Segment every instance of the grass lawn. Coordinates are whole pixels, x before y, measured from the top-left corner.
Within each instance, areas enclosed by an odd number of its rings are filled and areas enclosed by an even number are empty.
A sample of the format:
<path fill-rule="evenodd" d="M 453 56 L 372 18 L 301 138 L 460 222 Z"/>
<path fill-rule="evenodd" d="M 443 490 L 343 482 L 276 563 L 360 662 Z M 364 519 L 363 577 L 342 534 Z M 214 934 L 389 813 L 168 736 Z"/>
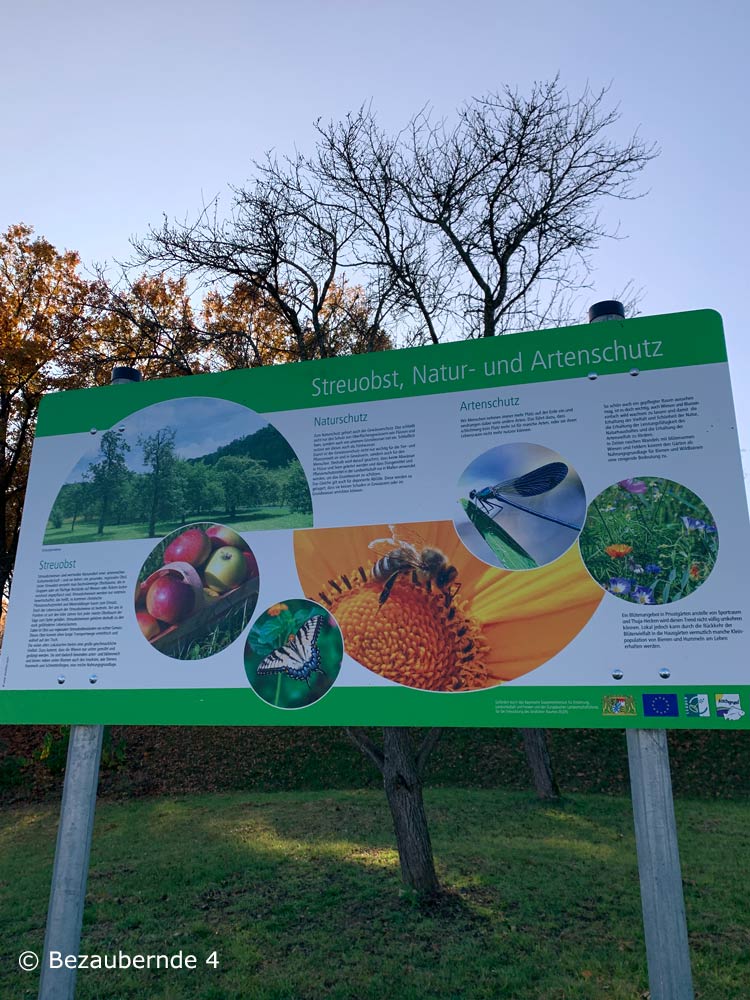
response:
<path fill-rule="evenodd" d="M 422 909 L 399 893 L 398 863 L 384 794 L 377 790 L 205 795 L 98 803 L 82 945 L 83 953 L 194 953 L 201 960 L 197 971 L 79 971 L 77 998 L 312 1000 L 491 1000 L 639 1000 L 647 994 L 647 979 L 630 801 L 620 797 L 580 794 L 551 809 L 522 792 L 431 788 L 426 795 L 436 858 L 448 895 L 444 904 Z M 750 869 L 750 802 L 676 800 L 696 993 L 699 1000 L 729 1000 L 750 997 L 750 930 L 746 900 Z M 37 974 L 18 971 L 15 958 L 25 948 L 41 951 L 57 820 L 57 804 L 9 806 L 0 820 L 0 929 L 5 959 L 0 970 L 0 997 L 36 997 Z M 215 949 L 220 967 L 202 964 Z"/>
<path fill-rule="evenodd" d="M 222 512 L 194 516 L 193 521 L 212 521 L 230 526 L 239 531 L 292 529 L 312 526 L 312 514 L 291 512 L 288 507 L 264 506 L 240 513 L 234 519 Z M 103 535 L 97 534 L 97 522 L 78 520 L 74 531 L 71 531 L 71 520 L 67 518 L 59 529 L 48 523 L 43 542 L 47 545 L 148 538 L 147 526 L 144 522 L 105 526 Z M 160 538 L 181 527 L 183 523 L 177 520 L 157 522 L 155 537 Z"/>

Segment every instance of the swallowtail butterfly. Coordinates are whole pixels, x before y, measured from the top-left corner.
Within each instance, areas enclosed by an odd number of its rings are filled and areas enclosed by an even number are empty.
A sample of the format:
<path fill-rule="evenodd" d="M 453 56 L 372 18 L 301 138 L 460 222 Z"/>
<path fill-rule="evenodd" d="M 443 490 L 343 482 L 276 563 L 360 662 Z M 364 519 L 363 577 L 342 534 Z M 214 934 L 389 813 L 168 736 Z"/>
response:
<path fill-rule="evenodd" d="M 296 633 L 281 647 L 273 651 L 264 658 L 257 667 L 257 673 L 259 677 L 282 673 L 296 680 L 305 680 L 309 684 L 308 679 L 315 671 L 325 673 L 320 665 L 320 653 L 317 647 L 317 638 L 323 622 L 323 615 L 315 615 L 304 623 Z"/>

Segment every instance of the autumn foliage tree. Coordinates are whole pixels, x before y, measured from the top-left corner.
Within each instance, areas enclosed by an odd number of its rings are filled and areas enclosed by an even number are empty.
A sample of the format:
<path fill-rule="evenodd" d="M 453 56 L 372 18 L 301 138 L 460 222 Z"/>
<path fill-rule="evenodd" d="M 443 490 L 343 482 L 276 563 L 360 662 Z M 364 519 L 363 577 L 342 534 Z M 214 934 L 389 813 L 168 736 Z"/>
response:
<path fill-rule="evenodd" d="M 0 476 L 2 480 L 0 582 L 3 599 L 7 598 L 15 559 L 32 442 L 39 402 L 44 393 L 108 383 L 114 364 L 132 364 L 148 379 L 277 363 L 297 358 L 298 343 L 272 297 L 239 278 L 207 291 L 202 299 L 190 294 L 186 276 L 122 273 L 116 281 L 101 271 L 87 279 L 81 273 L 79 256 L 71 251 L 59 252 L 47 239 L 35 237 L 32 228 L 19 223 L 0 236 Z M 335 352 L 367 349 L 387 343 L 384 333 L 373 331 L 364 294 L 344 280 L 330 284 L 317 324 Z M 96 492 L 99 502 L 97 520 L 111 518 L 127 500 L 127 476 L 123 476 L 119 494 L 106 473 L 108 459 L 103 455 L 101 468 L 88 487 L 66 492 L 66 509 L 57 512 L 75 521 L 82 512 L 81 503 Z M 160 467 L 159 488 L 152 497 L 154 512 L 164 503 L 166 481 Z M 302 335 L 304 351 L 313 352 L 312 333 L 307 329 Z M 294 483 L 287 490 L 296 498 Z"/>
<path fill-rule="evenodd" d="M 138 368 L 147 379 L 194 374 L 208 370 L 206 359 L 208 338 L 197 322 L 186 279 L 142 274 L 132 278 L 124 273 L 115 282 L 100 272 L 92 285 L 92 328 L 101 357 L 116 363 L 129 363 Z"/>
<path fill-rule="evenodd" d="M 34 236 L 31 227 L 19 224 L 0 234 L 0 484 L 3 488 L 0 503 L 0 590 L 7 595 L 17 548 L 21 514 L 37 408 L 43 393 L 91 384 L 96 380 L 98 359 L 89 327 L 91 295 L 90 285 L 79 275 L 79 256 L 71 251 L 59 252 L 44 238 Z"/>
<path fill-rule="evenodd" d="M 202 318 L 209 346 L 211 368 L 217 368 L 239 369 L 286 362 L 293 356 L 290 331 L 274 302 L 262 291 L 243 279 L 238 279 L 225 291 L 219 288 L 211 288 L 203 299 Z"/>

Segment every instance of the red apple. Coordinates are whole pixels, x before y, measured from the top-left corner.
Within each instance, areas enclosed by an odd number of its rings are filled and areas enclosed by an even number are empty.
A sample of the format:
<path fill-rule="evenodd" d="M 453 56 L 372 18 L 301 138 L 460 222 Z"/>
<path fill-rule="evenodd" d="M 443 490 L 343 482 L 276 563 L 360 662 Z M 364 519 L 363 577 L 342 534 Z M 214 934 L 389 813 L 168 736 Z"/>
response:
<path fill-rule="evenodd" d="M 259 576 L 259 570 L 257 561 L 252 551 L 245 551 L 242 553 L 246 564 L 246 575 L 247 579 L 254 578 Z"/>
<path fill-rule="evenodd" d="M 214 549 L 224 546 L 231 546 L 244 551 L 249 547 L 237 532 L 230 528 L 223 525 L 215 524 L 206 529 L 206 534 L 209 538 Z"/>
<path fill-rule="evenodd" d="M 147 587 L 144 581 L 136 585 L 135 594 L 135 604 L 136 610 L 145 610 L 146 603 Z"/>
<path fill-rule="evenodd" d="M 163 559 L 164 564 L 175 562 L 186 562 L 196 567 L 201 566 L 210 556 L 212 549 L 212 544 L 205 532 L 197 528 L 190 528 L 174 538 L 165 549 Z"/>
<path fill-rule="evenodd" d="M 206 566 L 203 574 L 206 585 L 222 593 L 237 586 L 245 580 L 247 572 L 246 564 L 243 553 L 236 547 L 224 545 L 214 552 Z"/>
<path fill-rule="evenodd" d="M 142 632 L 146 639 L 151 640 L 161 631 L 159 623 L 152 615 L 145 611 L 138 611 L 136 615 L 137 620 Z"/>
<path fill-rule="evenodd" d="M 176 575 L 163 575 L 152 582 L 147 593 L 146 603 L 147 611 L 153 617 L 169 624 L 174 624 L 183 620 L 193 612 L 196 600 L 193 588 Z"/>

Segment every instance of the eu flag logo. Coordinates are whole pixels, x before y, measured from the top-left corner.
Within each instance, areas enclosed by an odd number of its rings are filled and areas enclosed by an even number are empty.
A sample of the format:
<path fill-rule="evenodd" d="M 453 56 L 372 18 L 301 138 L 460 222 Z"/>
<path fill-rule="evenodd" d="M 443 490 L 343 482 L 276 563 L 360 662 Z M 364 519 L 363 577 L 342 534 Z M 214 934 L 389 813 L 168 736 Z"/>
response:
<path fill-rule="evenodd" d="M 642 694 L 644 716 L 651 717 L 677 717 L 679 713 L 677 694 Z"/>

